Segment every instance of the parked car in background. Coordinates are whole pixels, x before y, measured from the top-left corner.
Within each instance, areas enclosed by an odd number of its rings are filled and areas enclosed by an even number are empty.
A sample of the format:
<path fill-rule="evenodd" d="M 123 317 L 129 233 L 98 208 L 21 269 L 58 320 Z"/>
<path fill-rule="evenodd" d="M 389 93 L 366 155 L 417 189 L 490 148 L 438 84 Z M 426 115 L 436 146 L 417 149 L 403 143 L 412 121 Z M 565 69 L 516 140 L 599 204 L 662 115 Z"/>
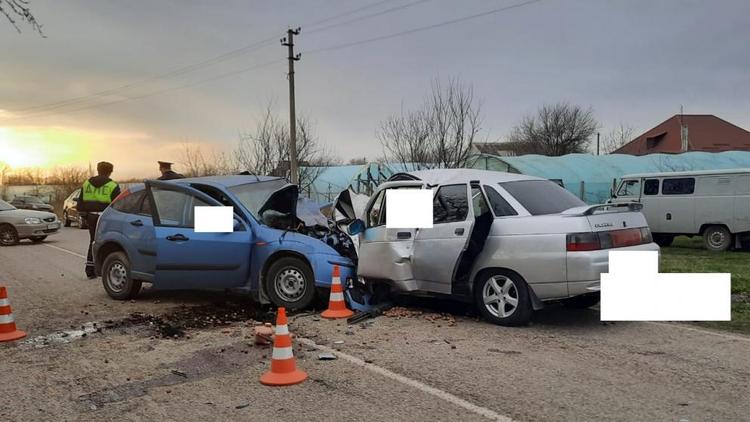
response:
<path fill-rule="evenodd" d="M 19 209 L 30 209 L 42 211 L 54 212 L 53 206 L 42 201 L 39 197 L 33 196 L 15 196 L 10 202 L 10 204 Z"/>
<path fill-rule="evenodd" d="M 534 310 L 542 307 L 544 301 L 561 300 L 571 307 L 589 307 L 599 302 L 600 274 L 608 271 L 608 253 L 612 250 L 658 251 L 659 247 L 652 241 L 648 225 L 637 204 L 624 204 L 620 206 L 588 205 L 552 181 L 518 174 L 466 169 L 441 169 L 396 174 L 378 188 L 368 201 L 363 216 L 349 225 L 349 233 L 359 235 L 358 279 L 366 285 L 386 285 L 398 291 L 422 295 L 445 295 L 473 302 L 488 321 L 503 325 L 518 325 L 527 323 Z M 433 227 L 416 229 L 386 228 L 386 192 L 392 189 L 433 189 Z"/>
<path fill-rule="evenodd" d="M 248 176 L 242 175 L 193 178 L 168 181 L 149 181 L 129 187 L 104 211 L 98 222 L 93 250 L 96 270 L 107 293 L 113 298 L 122 300 L 134 297 L 138 293 L 143 282 L 151 283 L 155 289 L 201 289 L 228 290 L 249 294 L 260 301 L 294 309 L 308 306 L 315 300 L 319 289 L 330 288 L 333 265 L 340 265 L 342 281 L 354 277 L 353 248 L 346 233 L 316 223 L 303 221 L 297 214 L 298 188 L 281 178 Z M 234 210 L 234 232 L 213 234 L 194 230 L 194 210 L 195 206 L 231 206 Z"/>
<path fill-rule="evenodd" d="M 15 207 L 7 202 L 0 200 L 0 246 L 9 246 L 17 244 L 22 239 L 29 239 L 33 242 L 41 242 L 46 239 L 48 235 L 54 234 L 58 232 L 61 225 L 56 215 L 50 212 L 31 210 L 19 209 Z"/>
<path fill-rule="evenodd" d="M 703 236 L 706 249 L 717 251 L 723 251 L 733 247 L 740 247 L 743 241 L 750 241 L 750 169 L 735 169 L 733 170 L 694 171 L 636 174 L 623 176 L 618 188 L 614 191 L 609 203 L 621 203 L 636 202 L 642 204 L 644 214 L 648 222 L 656 242 L 662 246 L 669 246 L 677 235 Z"/>
<path fill-rule="evenodd" d="M 87 229 L 88 227 L 86 220 L 83 215 L 78 213 L 76 200 L 80 193 L 80 188 L 77 189 L 66 198 L 63 203 L 63 221 L 65 227 L 70 227 L 72 223 L 76 223 L 80 229 Z"/>

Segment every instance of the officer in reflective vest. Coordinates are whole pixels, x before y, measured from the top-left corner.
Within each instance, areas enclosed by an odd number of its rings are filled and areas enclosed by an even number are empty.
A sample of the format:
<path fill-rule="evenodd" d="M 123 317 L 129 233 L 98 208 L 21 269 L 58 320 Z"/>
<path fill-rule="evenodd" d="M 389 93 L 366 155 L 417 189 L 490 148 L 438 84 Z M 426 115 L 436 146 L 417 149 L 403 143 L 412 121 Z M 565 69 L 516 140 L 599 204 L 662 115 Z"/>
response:
<path fill-rule="evenodd" d="M 97 171 L 98 175 L 90 178 L 83 183 L 77 202 L 77 209 L 87 221 L 90 237 L 85 269 L 86 275 L 90 280 L 96 277 L 92 253 L 92 247 L 95 236 L 96 226 L 98 222 L 99 216 L 107 207 L 120 193 L 120 186 L 110 178 L 113 171 L 113 165 L 108 162 L 99 162 L 97 165 Z"/>

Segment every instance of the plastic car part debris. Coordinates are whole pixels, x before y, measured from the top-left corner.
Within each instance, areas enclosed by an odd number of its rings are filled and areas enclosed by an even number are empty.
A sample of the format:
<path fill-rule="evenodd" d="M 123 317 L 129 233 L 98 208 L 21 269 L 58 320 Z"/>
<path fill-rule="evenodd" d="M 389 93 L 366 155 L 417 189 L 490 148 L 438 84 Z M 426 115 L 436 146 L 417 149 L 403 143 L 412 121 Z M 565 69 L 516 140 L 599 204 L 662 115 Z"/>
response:
<path fill-rule="evenodd" d="M 336 355 L 332 353 L 320 353 L 318 356 L 318 360 L 333 360 L 337 359 Z"/>
<path fill-rule="evenodd" d="M 390 302 L 384 302 L 377 305 L 371 306 L 368 311 L 360 311 L 356 313 L 351 317 L 347 319 L 347 323 L 351 325 L 373 318 L 377 317 L 381 315 L 386 311 L 393 307 L 393 304 Z"/>

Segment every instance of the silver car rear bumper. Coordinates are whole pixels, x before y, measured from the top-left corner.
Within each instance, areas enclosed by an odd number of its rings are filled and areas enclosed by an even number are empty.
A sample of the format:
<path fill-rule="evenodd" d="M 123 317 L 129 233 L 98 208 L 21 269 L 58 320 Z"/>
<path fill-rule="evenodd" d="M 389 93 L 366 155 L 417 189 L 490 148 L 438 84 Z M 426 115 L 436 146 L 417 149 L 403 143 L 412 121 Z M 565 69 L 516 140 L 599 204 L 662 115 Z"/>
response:
<path fill-rule="evenodd" d="M 588 293 L 596 292 L 600 290 L 600 278 L 602 273 L 607 273 L 609 269 L 609 251 L 660 251 L 659 245 L 653 243 L 647 244 L 613 249 L 579 252 L 568 252 L 567 257 L 568 296 L 575 296 Z"/>

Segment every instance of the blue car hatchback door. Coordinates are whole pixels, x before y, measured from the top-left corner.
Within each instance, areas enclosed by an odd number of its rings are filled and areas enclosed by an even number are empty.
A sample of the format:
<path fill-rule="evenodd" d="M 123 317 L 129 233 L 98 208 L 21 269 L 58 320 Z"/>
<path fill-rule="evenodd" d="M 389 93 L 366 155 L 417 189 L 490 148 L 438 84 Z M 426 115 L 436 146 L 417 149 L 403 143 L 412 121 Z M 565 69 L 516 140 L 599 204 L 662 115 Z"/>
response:
<path fill-rule="evenodd" d="M 314 222 L 304 222 L 297 214 L 298 188 L 281 178 L 248 176 L 217 176 L 166 181 L 149 181 L 129 187 L 105 210 L 99 220 L 93 249 L 96 269 L 106 291 L 112 298 L 122 300 L 136 297 L 143 282 L 152 284 L 153 288 L 166 290 L 195 289 L 228 290 L 249 294 L 259 301 L 295 309 L 311 305 L 319 291 L 330 287 L 333 265 L 340 265 L 342 280 L 354 278 L 354 247 L 334 225 L 322 226 L 319 218 Z M 194 228 L 194 210 L 196 206 L 232 206 L 234 213 L 234 230 L 227 233 L 198 232 Z"/>

